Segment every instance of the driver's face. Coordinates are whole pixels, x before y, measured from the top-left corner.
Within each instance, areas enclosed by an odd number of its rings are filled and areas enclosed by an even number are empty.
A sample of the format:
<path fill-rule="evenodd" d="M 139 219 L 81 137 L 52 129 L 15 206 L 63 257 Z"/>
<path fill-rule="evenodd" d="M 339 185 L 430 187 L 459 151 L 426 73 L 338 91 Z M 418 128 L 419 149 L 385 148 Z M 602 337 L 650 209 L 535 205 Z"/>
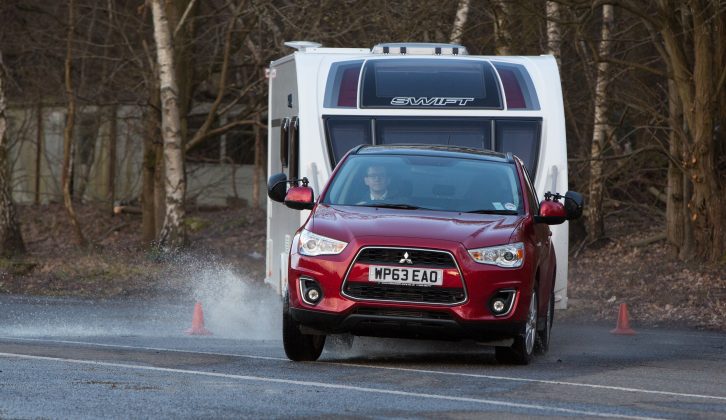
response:
<path fill-rule="evenodd" d="M 386 191 L 389 184 L 389 179 L 386 172 L 385 168 L 376 166 L 368 168 L 364 181 L 371 191 L 375 193 L 383 193 Z"/>

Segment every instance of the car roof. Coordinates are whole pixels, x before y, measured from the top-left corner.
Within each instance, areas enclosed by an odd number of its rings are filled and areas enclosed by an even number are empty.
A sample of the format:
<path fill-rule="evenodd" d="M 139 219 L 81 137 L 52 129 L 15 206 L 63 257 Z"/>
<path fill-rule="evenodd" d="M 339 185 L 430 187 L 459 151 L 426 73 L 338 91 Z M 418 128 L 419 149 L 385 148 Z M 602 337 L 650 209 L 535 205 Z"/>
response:
<path fill-rule="evenodd" d="M 404 144 L 398 145 L 395 144 L 391 145 L 363 145 L 351 151 L 351 154 L 366 155 L 405 155 L 434 156 L 458 158 L 473 159 L 492 161 L 513 163 L 514 159 L 511 153 L 502 153 L 493 151 L 459 146 L 441 145 L 419 144 Z"/>

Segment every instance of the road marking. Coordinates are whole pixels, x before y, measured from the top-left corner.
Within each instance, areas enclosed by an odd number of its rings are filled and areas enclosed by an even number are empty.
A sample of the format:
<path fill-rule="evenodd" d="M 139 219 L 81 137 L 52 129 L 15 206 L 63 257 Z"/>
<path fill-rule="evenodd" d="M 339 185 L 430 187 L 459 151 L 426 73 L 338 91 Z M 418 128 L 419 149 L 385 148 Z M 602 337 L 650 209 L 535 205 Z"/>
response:
<path fill-rule="evenodd" d="M 125 345 L 119 344 L 110 344 L 91 342 L 64 340 L 59 340 L 35 338 L 21 338 L 4 336 L 0 336 L 0 339 L 7 340 L 38 342 L 65 344 L 72 344 L 92 346 L 111 348 L 117 348 L 141 350 L 152 351 L 161 351 L 192 354 L 199 354 L 219 356 L 237 357 L 253 359 L 281 361 L 287 361 L 290 359 L 284 358 L 253 355 L 248 355 L 232 353 L 209 352 L 175 349 L 153 347 Z"/>
<path fill-rule="evenodd" d="M 726 397 L 720 396 L 700 394 L 684 393 L 638 388 L 594 384 L 552 380 L 502 376 L 470 373 L 452 372 L 399 367 L 328 361 L 320 361 L 315 363 L 360 368 L 388 370 L 438 375 L 469 377 L 474 378 L 555 385 L 628 392 L 690 398 L 708 399 L 722 401 L 726 401 Z M 264 360 L 283 361 L 289 361 L 285 358 L 232 353 L 211 352 L 175 349 L 100 343 L 77 341 L 28 338 L 20 338 L 0 336 L 0 339 L 37 342 L 45 342 L 65 344 L 74 344 L 113 348 L 120 348 L 153 351 L 163 351 L 190 354 L 199 354 Z"/>
<path fill-rule="evenodd" d="M 379 394 L 393 395 L 429 399 L 473 403 L 503 407 L 554 412 L 582 416 L 590 416 L 610 418 L 639 419 L 649 420 L 658 419 L 654 417 L 636 416 L 613 413 L 553 407 L 535 404 L 528 404 L 486 399 L 411 392 L 394 390 L 379 389 L 339 384 L 311 381 L 304 381 L 245 375 L 225 374 L 223 373 L 149 366 L 78 359 L 61 358 L 0 352 L 0 357 L 61 362 L 87 365 L 130 369 L 160 372 L 186 374 L 239 380 L 294 385 Z"/>
<path fill-rule="evenodd" d="M 467 377 L 498 380 L 502 380 L 522 382 L 581 387 L 619 391 L 672 396 L 696 398 L 711 399 L 726 401 L 726 397 L 707 395 L 683 393 L 645 389 L 583 383 L 540 379 L 521 378 L 490 375 L 440 371 L 410 368 L 394 367 L 375 365 L 364 365 L 352 363 L 336 362 L 332 362 L 338 365 L 354 367 L 365 367 L 377 369 L 414 372 L 419 373 Z"/>

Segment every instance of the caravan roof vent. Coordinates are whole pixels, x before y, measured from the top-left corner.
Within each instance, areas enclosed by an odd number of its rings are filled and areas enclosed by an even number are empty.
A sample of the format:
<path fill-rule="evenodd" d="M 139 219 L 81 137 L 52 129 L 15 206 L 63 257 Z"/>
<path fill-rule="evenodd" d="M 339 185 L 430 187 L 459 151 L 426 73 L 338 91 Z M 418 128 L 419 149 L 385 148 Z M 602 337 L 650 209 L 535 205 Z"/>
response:
<path fill-rule="evenodd" d="M 295 49 L 299 51 L 304 52 L 308 49 L 318 48 L 322 46 L 322 44 L 314 42 L 306 41 L 290 41 L 283 44 L 287 46 Z"/>
<path fill-rule="evenodd" d="M 375 45 L 372 50 L 372 53 L 377 54 L 424 55 L 468 55 L 467 49 L 461 45 L 455 44 L 433 43 L 386 43 Z"/>

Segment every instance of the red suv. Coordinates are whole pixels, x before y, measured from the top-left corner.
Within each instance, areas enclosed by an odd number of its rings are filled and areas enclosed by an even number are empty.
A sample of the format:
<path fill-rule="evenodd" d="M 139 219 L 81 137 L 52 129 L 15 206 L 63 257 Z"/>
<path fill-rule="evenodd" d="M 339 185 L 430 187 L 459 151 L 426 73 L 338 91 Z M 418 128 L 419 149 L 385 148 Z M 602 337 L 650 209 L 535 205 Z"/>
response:
<path fill-rule="evenodd" d="M 549 226 L 579 217 L 582 211 L 582 197 L 572 191 L 563 196 L 548 193 L 540 204 L 523 163 L 514 156 L 462 147 L 408 146 L 360 146 L 350 151 L 337 167 L 316 203 L 305 179 L 288 181 L 283 173 L 271 176 L 267 195 L 293 209 L 312 209 L 310 216 L 296 233 L 291 246 L 283 318 L 283 338 L 286 355 L 294 361 L 316 360 L 321 354 L 327 334 L 342 333 L 369 336 L 461 340 L 470 339 L 496 346 L 496 359 L 503 363 L 527 364 L 535 352 L 544 353 L 548 347 L 553 319 L 556 261 Z"/>

